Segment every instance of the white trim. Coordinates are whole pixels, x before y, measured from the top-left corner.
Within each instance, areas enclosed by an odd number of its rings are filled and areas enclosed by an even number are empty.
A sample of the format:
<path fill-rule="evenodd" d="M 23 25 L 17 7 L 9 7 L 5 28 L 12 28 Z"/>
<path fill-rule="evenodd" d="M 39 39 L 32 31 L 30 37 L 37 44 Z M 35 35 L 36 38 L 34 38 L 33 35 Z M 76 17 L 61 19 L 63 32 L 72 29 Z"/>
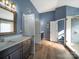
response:
<path fill-rule="evenodd" d="M 56 20 L 57 24 L 57 33 L 58 35 L 58 21 L 64 20 L 64 43 L 65 41 L 65 19 L 67 18 L 61 18 L 63 19 Z M 57 37 L 58 37 L 59 36 L 57 36 Z"/>
<path fill-rule="evenodd" d="M 54 41 L 57 42 L 57 22 L 55 21 L 50 21 L 50 41 Z"/>
<path fill-rule="evenodd" d="M 56 21 L 66 20 L 65 19 L 67 18 L 62 18 L 57 20 Z"/>
<path fill-rule="evenodd" d="M 65 44 L 69 44 L 70 46 L 71 42 L 71 36 L 70 38 L 71 34 L 71 18 L 78 17 L 79 17 L 79 15 L 74 15 L 76 16 L 67 16 L 66 19 L 67 19 L 66 22 L 66 37 L 65 42 L 66 40 Z M 68 36 L 67 34 L 68 31 Z M 69 41 L 70 39 L 70 43 Z M 69 35 L 70 35 L 70 36 L 69 37 Z M 68 40 L 67 41 L 67 39 L 68 39 Z"/>
<path fill-rule="evenodd" d="M 56 24 L 54 25 L 57 27 L 53 27 L 56 29 L 55 33 L 56 31 L 55 35 L 56 33 L 55 37 L 56 35 L 56 40 L 58 41 L 57 37 L 58 39 L 58 21 L 64 20 L 64 31 L 65 29 L 65 19 L 67 18 L 63 18 L 55 21 L 51 21 L 50 24 L 50 41 L 52 41 L 52 39 L 53 39 L 51 35 L 52 35 L 51 32 L 52 31 L 51 28 L 51 24 L 52 22 Z M 65 32 L 64 35 L 65 37 Z"/>
<path fill-rule="evenodd" d="M 76 53 L 74 54 L 77 54 L 79 57 L 79 53 L 71 46 L 72 42 L 70 42 L 69 43 L 69 38 L 70 40 L 71 41 L 71 36 L 70 38 L 68 36 L 68 42 L 66 42 L 65 43 L 68 48 L 72 51 Z M 76 16 L 67 16 L 66 19 L 67 17 L 66 26 L 67 29 L 67 26 L 69 27 L 70 29 L 71 31 L 71 20 L 73 19 L 71 18 L 78 17 L 79 17 L 79 15 L 74 15 Z M 70 22 L 68 25 L 67 23 L 67 22 Z M 66 37 L 66 41 L 67 41 L 67 35 Z M 66 31 L 66 36 L 67 34 L 67 30 Z M 68 34 L 69 36 L 69 32 L 70 32 L 69 30 Z M 69 26 L 69 25 L 70 24 L 70 27 Z M 70 35 L 71 35 L 71 34 L 70 33 Z"/>

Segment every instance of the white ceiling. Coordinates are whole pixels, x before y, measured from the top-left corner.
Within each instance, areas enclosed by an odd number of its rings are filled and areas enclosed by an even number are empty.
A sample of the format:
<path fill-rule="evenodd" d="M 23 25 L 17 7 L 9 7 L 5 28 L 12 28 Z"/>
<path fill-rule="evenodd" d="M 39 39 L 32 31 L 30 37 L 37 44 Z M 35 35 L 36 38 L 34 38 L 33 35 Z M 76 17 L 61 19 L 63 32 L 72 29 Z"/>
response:
<path fill-rule="evenodd" d="M 41 13 L 51 11 L 55 10 L 55 8 L 66 5 L 70 6 L 77 7 L 79 8 L 79 0 L 31 0 L 32 3 L 35 7 L 39 13 Z"/>

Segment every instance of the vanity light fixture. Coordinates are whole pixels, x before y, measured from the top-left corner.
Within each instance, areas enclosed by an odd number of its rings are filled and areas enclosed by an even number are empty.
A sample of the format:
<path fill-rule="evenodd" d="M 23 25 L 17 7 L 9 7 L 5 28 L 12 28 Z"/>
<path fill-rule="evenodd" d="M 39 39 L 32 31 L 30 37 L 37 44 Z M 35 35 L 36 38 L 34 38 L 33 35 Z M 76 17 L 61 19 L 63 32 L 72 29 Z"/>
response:
<path fill-rule="evenodd" d="M 16 4 L 14 3 L 12 3 L 11 8 L 15 10 L 16 10 Z"/>
<path fill-rule="evenodd" d="M 6 6 L 10 11 L 11 9 L 10 3 L 11 4 L 8 0 L 6 0 L 5 5 L 6 3 Z"/>
<path fill-rule="evenodd" d="M 7 0 L 5 1 L 7 2 L 5 2 L 7 6 L 9 5 L 9 1 Z"/>
<path fill-rule="evenodd" d="M 9 0 L 0 0 L 0 6 L 1 6 L 13 11 L 16 11 L 16 4 L 13 2 Z"/>
<path fill-rule="evenodd" d="M 0 4 L 1 6 L 5 6 L 5 0 L 0 0 Z"/>
<path fill-rule="evenodd" d="M 9 6 L 7 7 L 11 8 L 11 3 L 9 1 Z"/>

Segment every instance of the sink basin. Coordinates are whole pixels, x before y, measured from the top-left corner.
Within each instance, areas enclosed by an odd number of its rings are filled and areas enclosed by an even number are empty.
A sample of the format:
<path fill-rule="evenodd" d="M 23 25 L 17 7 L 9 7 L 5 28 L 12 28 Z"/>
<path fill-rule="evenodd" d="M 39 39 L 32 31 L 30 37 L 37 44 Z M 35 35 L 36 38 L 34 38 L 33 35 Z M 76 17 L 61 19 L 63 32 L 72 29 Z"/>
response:
<path fill-rule="evenodd" d="M 0 41 L 0 51 L 4 50 L 15 45 L 20 43 L 28 39 L 30 39 L 30 37 L 18 37 L 16 38 L 5 38 L 4 40 Z"/>
<path fill-rule="evenodd" d="M 14 41 L 8 40 L 10 41 L 6 41 L 0 42 L 0 51 L 12 46 L 12 45 L 16 43 L 16 41 Z"/>
<path fill-rule="evenodd" d="M 9 39 L 1 40 L 0 43 L 0 48 L 2 48 L 10 46 L 16 44 L 20 41 L 21 41 L 22 38 L 18 38 L 16 39 Z"/>
<path fill-rule="evenodd" d="M 8 45 L 9 44 L 16 43 L 16 41 L 10 41 L 12 40 L 8 41 L 0 42 L 0 46 Z"/>
<path fill-rule="evenodd" d="M 16 42 L 16 40 L 0 40 L 0 43 L 4 43 L 4 42 L 8 43 L 12 42 Z"/>
<path fill-rule="evenodd" d="M 15 44 L 20 41 L 21 41 L 22 38 L 18 38 L 16 39 L 9 39 L 1 40 L 0 43 L 0 48 L 2 48 L 10 46 Z"/>

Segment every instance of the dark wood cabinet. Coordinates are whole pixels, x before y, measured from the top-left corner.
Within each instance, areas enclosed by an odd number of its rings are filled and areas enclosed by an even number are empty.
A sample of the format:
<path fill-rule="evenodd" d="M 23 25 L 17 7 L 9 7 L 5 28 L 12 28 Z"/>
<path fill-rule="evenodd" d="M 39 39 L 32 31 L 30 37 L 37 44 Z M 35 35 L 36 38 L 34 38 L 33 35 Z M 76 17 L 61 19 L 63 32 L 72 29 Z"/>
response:
<path fill-rule="evenodd" d="M 24 41 L 23 44 L 23 59 L 27 59 L 31 52 L 31 40 L 26 40 L 28 41 Z"/>
<path fill-rule="evenodd" d="M 11 59 L 22 59 L 22 49 L 21 48 L 17 50 L 10 54 L 9 57 Z"/>
<path fill-rule="evenodd" d="M 0 59 L 9 59 L 9 56 L 4 56 L 6 57 L 0 57 Z"/>
<path fill-rule="evenodd" d="M 0 59 L 27 59 L 27 58 L 29 55 L 31 51 L 30 48 L 31 50 L 31 39 L 29 39 L 27 40 L 22 42 L 16 45 L 4 50 L 0 52 Z"/>
<path fill-rule="evenodd" d="M 9 59 L 9 56 L 5 56 L 7 57 L 4 57 L 4 59 Z"/>

